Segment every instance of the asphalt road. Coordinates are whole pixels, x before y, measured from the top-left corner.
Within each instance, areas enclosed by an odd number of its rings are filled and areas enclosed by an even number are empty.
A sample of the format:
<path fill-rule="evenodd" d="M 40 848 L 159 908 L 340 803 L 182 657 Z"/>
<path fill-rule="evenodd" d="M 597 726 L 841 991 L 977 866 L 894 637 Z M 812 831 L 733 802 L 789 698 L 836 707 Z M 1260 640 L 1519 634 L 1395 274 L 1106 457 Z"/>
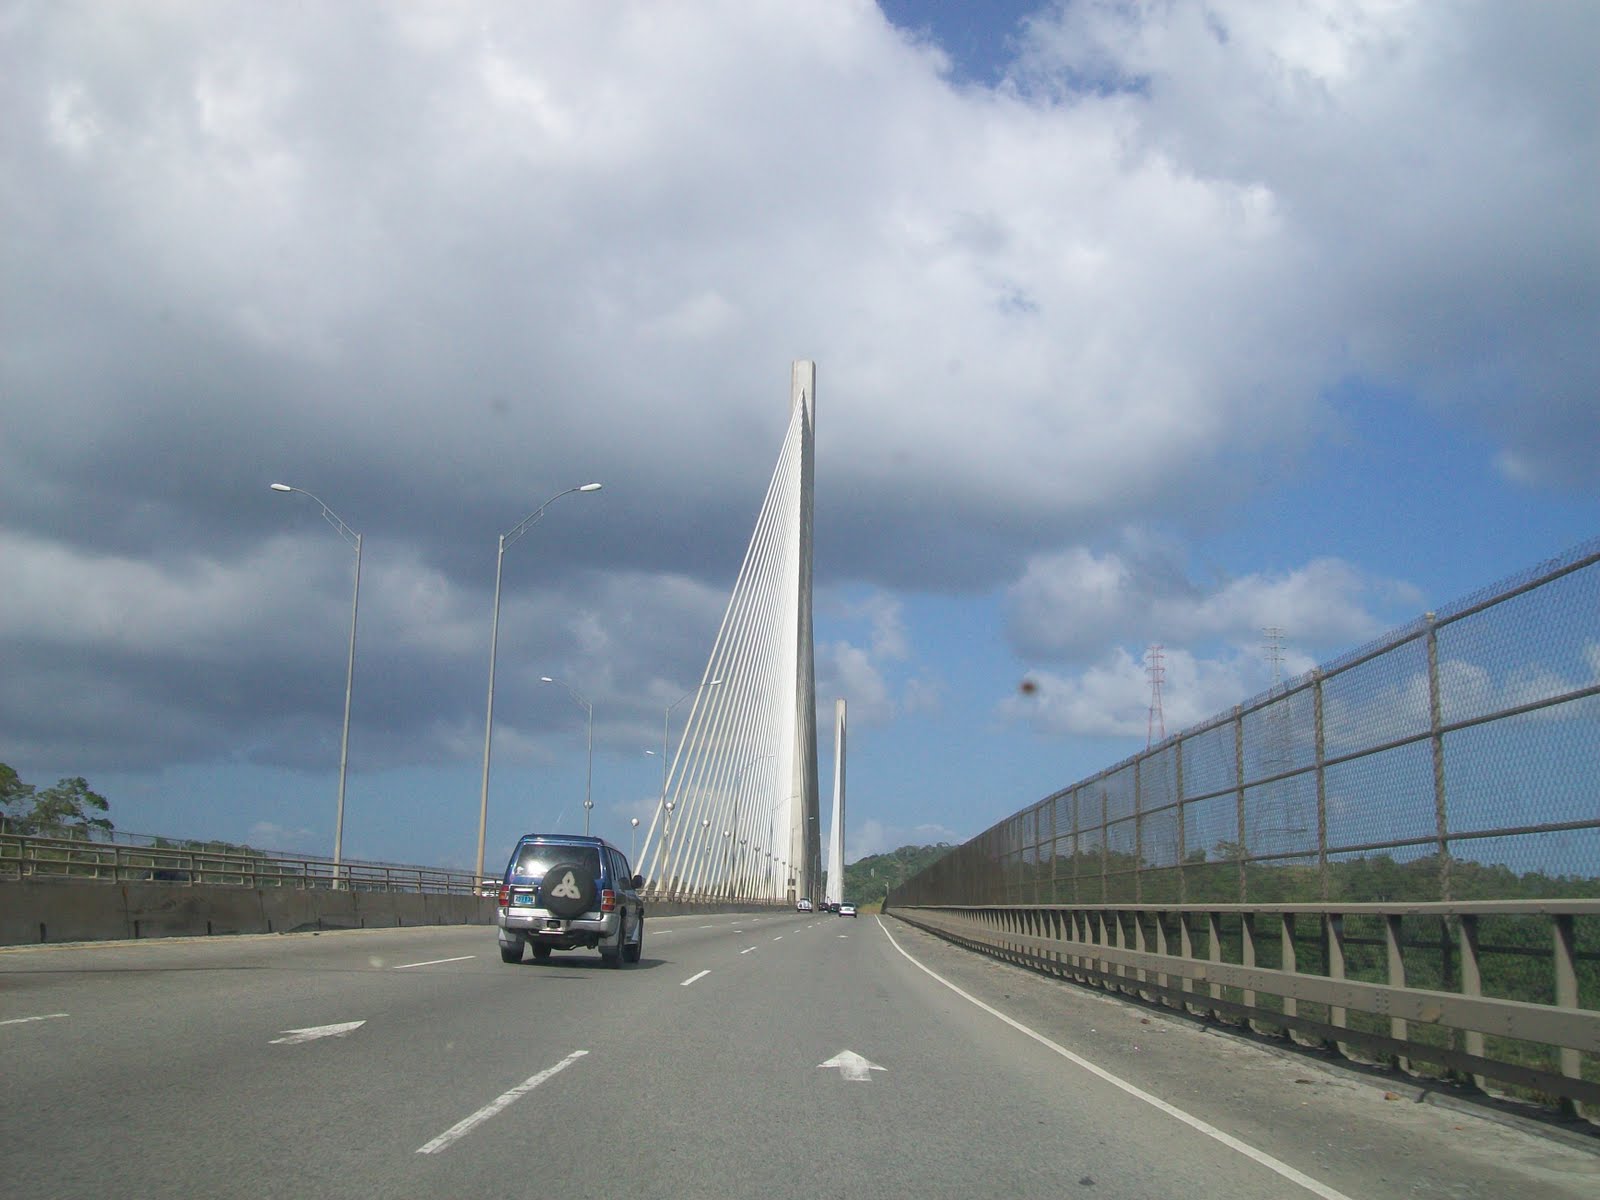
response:
<path fill-rule="evenodd" d="M 614 971 L 589 951 L 509 967 L 499 961 L 492 929 L 456 927 L 23 948 L 0 951 L 0 1181 L 15 1196 L 482 1197 L 954 1197 L 1239 1198 L 1591 1198 L 1600 1193 L 1600 1156 L 1475 1116 L 1389 1098 L 1381 1086 L 963 952 L 894 920 L 781 914 L 649 919 L 644 963 Z"/>

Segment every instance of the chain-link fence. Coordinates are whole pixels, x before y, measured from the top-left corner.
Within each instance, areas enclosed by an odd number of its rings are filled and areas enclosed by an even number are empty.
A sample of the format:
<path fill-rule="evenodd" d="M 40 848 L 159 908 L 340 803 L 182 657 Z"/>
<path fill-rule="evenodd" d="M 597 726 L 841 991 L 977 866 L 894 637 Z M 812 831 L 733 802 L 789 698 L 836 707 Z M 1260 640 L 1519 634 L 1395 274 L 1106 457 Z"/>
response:
<path fill-rule="evenodd" d="M 1008 817 L 890 893 L 890 905 L 1161 904 L 1436 901 L 1600 896 L 1600 538 L 1421 619 Z"/>

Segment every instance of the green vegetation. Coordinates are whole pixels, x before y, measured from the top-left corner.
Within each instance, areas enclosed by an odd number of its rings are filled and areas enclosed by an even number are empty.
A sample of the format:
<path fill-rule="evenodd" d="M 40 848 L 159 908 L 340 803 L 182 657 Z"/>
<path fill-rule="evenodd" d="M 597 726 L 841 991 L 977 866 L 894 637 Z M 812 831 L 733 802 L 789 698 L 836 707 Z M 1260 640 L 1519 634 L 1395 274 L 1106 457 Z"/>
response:
<path fill-rule="evenodd" d="M 6 832 L 87 839 L 91 830 L 111 831 L 114 825 L 108 818 L 91 814 L 108 812 L 110 803 L 104 797 L 90 789 L 83 777 L 62 778 L 55 785 L 41 790 L 22 781 L 15 770 L 0 762 L 0 809 Z"/>
<path fill-rule="evenodd" d="M 844 899 L 864 908 L 871 905 L 874 910 L 880 907 L 888 890 L 895 887 L 937 861 L 954 848 L 947 842 L 923 846 L 905 846 L 888 853 L 868 856 L 846 866 L 843 894 Z"/>

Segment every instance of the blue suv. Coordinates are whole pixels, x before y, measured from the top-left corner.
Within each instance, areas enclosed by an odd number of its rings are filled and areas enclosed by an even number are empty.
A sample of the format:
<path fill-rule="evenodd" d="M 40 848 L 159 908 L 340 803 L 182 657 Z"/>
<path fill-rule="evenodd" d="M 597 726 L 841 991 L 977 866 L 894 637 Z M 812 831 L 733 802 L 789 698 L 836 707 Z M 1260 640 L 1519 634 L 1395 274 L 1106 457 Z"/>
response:
<path fill-rule="evenodd" d="M 617 967 L 641 961 L 644 933 L 643 877 L 632 873 L 625 856 L 602 838 L 560 834 L 526 834 L 520 839 L 509 860 L 498 894 L 497 921 L 500 953 L 504 963 L 520 963 L 525 946 L 531 946 L 535 960 L 547 960 L 553 950 L 596 948 L 609 966 Z"/>

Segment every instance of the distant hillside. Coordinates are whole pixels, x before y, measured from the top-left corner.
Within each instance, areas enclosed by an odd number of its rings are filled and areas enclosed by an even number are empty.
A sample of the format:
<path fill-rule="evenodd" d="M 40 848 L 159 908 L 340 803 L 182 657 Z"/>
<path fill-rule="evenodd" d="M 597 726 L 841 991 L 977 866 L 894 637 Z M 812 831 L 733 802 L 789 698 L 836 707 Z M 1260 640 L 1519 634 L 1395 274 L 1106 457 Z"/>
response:
<path fill-rule="evenodd" d="M 846 900 L 859 904 L 868 904 L 882 901 L 888 889 L 897 886 L 951 851 L 954 847 L 947 842 L 922 846 L 904 846 L 887 853 L 865 857 L 846 866 L 843 894 Z"/>

